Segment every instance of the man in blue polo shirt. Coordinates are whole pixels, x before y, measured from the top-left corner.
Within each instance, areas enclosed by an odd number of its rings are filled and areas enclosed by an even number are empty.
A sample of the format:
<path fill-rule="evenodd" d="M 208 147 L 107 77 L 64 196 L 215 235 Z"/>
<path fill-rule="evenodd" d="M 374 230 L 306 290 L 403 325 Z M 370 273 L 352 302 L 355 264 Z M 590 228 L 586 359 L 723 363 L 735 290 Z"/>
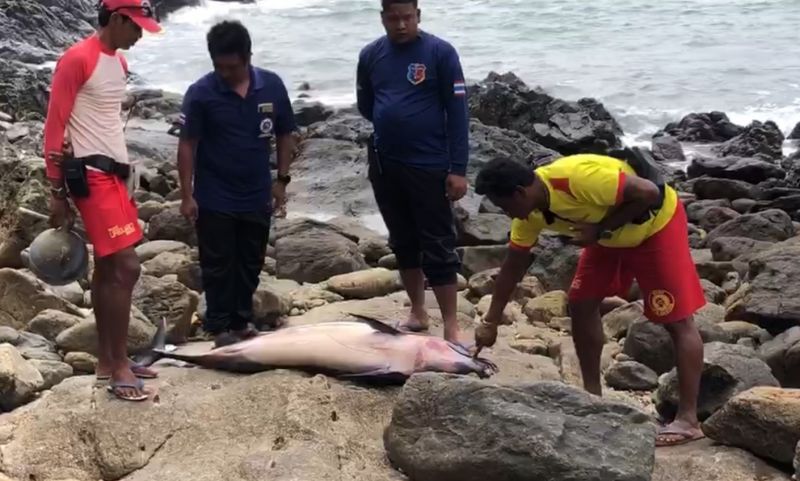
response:
<path fill-rule="evenodd" d="M 273 210 L 282 207 L 285 201 L 285 188 L 290 179 L 288 171 L 294 148 L 292 133 L 296 129 L 293 112 L 285 85 L 275 73 L 251 65 L 251 40 L 247 29 L 239 22 L 224 21 L 213 26 L 207 34 L 207 42 L 214 69 L 189 87 L 183 102 L 178 159 L 182 196 L 181 213 L 196 224 L 203 285 L 207 303 L 203 329 L 213 335 L 218 346 L 232 343 L 257 334 L 252 327 L 252 299 L 263 266 Z M 270 165 L 270 142 L 274 136 L 276 142 L 277 182 L 272 183 Z"/>
<path fill-rule="evenodd" d="M 360 53 L 357 70 L 357 99 L 360 113 L 373 123 L 374 131 L 369 148 L 369 176 L 377 203 L 390 235 L 390 244 L 396 256 L 404 285 L 411 301 L 411 311 L 408 321 L 398 327 L 420 331 L 428 327 L 428 316 L 425 309 L 425 276 L 435 294 L 445 323 L 444 338 L 459 343 L 457 316 L 457 274 L 460 269 L 460 260 L 456 252 L 456 238 L 452 202 L 462 198 L 467 189 L 468 137 L 469 119 L 464 78 L 456 50 L 447 42 L 418 28 L 420 13 L 417 0 L 382 0 L 381 16 L 386 35 L 365 46 Z"/>

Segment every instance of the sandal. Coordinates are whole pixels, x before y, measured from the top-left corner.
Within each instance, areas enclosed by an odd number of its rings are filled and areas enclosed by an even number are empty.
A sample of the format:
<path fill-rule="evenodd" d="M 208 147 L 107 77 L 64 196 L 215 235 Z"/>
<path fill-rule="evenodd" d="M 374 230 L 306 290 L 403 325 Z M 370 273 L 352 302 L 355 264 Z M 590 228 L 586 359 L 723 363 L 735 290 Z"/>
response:
<path fill-rule="evenodd" d="M 150 396 L 144 392 L 144 384 L 142 380 L 137 378 L 137 382 L 135 384 L 111 381 L 107 387 L 107 390 L 118 398 L 122 400 L 138 402 L 147 400 Z M 127 388 L 136 389 L 143 392 L 138 396 L 125 396 L 118 390 L 121 388 Z"/>
<path fill-rule="evenodd" d="M 159 376 L 156 374 L 149 374 L 147 367 L 133 361 L 131 361 L 130 366 L 131 370 L 136 377 L 140 379 L 154 379 Z M 111 379 L 111 375 L 110 374 L 106 375 L 96 375 L 96 380 L 107 380 Z"/>
<path fill-rule="evenodd" d="M 667 447 L 680 445 L 705 438 L 705 435 L 701 432 L 700 434 L 694 435 L 685 430 L 675 429 L 671 429 L 666 427 L 658 430 L 656 438 L 656 447 Z"/>

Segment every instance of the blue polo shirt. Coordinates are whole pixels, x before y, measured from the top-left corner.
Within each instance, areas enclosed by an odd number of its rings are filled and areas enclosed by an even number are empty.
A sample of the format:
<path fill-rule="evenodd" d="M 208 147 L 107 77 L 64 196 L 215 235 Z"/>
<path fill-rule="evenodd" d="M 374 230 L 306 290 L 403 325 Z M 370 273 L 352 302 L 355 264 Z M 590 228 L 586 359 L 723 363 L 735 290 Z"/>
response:
<path fill-rule="evenodd" d="M 382 159 L 401 162 L 417 167 L 448 170 L 459 175 L 464 175 L 467 169 L 469 150 L 469 113 L 464 76 L 457 51 L 449 42 L 422 30 L 416 40 L 405 44 L 394 44 L 384 35 L 362 49 L 359 55 L 357 70 L 357 103 L 361 114 L 373 123 L 377 150 Z"/>
<path fill-rule="evenodd" d="M 245 97 L 240 96 L 213 72 L 202 77 L 189 87 L 185 95 L 180 118 L 182 138 L 198 140 L 194 170 L 194 196 L 200 208 L 224 212 L 257 212 L 271 209 L 270 140 L 275 136 L 290 134 L 296 127 L 293 112 L 286 88 L 279 76 L 268 70 L 250 67 L 250 87 Z"/>

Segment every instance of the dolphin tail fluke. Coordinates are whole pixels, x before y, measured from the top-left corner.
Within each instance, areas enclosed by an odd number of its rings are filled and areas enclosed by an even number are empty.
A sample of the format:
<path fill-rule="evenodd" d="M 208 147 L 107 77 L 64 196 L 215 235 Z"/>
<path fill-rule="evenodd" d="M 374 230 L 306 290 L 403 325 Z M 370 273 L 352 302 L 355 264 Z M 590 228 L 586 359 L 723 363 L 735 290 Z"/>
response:
<path fill-rule="evenodd" d="M 134 357 L 134 360 L 139 364 L 146 366 L 150 366 L 161 358 L 166 344 L 166 320 L 163 316 L 157 324 L 157 330 L 148 349 L 144 352 Z"/>

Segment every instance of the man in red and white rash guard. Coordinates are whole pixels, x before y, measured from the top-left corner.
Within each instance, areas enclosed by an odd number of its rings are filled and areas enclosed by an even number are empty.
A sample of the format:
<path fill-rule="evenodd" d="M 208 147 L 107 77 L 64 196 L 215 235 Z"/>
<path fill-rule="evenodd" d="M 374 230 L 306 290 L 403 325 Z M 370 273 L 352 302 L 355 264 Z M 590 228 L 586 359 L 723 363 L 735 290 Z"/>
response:
<path fill-rule="evenodd" d="M 99 7 L 97 32 L 69 48 L 58 61 L 53 76 L 44 136 L 44 146 L 47 176 L 51 184 L 51 225 L 55 227 L 71 224 L 74 218 L 68 199 L 61 164 L 64 154 L 69 151 L 76 159 L 102 155 L 122 164 L 130 165 L 123 130 L 121 107 L 126 95 L 127 64 L 119 50 L 127 50 L 141 38 L 143 29 L 152 32 L 161 31 L 147 0 L 103 0 Z M 156 374 L 152 370 L 133 364 L 127 357 L 127 336 L 130 314 L 132 290 L 139 277 L 140 268 L 134 245 L 143 238 L 136 207 L 132 197 L 138 178 L 134 169 L 126 179 L 87 165 L 88 196 L 72 199 L 82 218 L 89 240 L 94 245 L 95 261 L 91 290 L 98 335 L 98 378 L 110 379 L 109 390 L 121 399 L 144 400 L 148 397 L 140 378 L 153 378 Z"/>

